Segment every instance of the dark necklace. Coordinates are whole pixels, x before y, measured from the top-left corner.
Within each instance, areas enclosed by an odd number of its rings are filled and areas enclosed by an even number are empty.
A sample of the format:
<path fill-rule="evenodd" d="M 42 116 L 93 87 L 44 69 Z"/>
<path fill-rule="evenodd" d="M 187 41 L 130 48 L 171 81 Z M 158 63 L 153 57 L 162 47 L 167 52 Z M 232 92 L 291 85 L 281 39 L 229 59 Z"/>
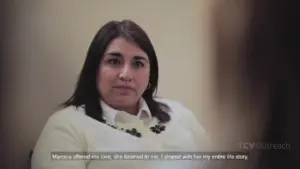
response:
<path fill-rule="evenodd" d="M 133 136 L 140 137 L 138 138 L 142 137 L 142 134 L 135 128 L 128 129 L 124 128 L 120 128 L 114 125 L 109 124 L 105 122 L 105 124 L 106 124 L 111 127 L 118 130 L 125 132 L 132 135 Z M 166 126 L 164 126 L 161 122 L 157 122 L 159 123 L 154 126 L 150 127 L 150 131 L 151 131 L 156 134 L 159 134 L 165 130 Z"/>

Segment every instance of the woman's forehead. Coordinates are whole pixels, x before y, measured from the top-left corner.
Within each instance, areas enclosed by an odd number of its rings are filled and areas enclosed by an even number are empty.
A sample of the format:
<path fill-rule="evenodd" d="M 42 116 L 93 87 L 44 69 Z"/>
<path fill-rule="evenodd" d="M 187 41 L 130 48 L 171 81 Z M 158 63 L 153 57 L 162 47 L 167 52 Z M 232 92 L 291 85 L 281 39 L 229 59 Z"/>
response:
<path fill-rule="evenodd" d="M 111 53 L 118 54 L 124 57 L 132 57 L 136 56 L 148 58 L 147 54 L 137 45 L 133 42 L 127 40 L 124 38 L 120 37 L 111 41 L 111 43 L 109 44 L 105 53 L 106 55 Z"/>

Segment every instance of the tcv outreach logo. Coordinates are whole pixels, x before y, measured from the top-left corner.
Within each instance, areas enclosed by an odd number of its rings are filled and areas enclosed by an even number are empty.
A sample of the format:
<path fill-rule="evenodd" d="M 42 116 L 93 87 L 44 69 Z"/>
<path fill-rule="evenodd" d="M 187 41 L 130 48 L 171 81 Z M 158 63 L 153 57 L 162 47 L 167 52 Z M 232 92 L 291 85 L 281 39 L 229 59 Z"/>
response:
<path fill-rule="evenodd" d="M 257 142 L 240 142 L 239 144 L 240 148 L 248 150 L 286 150 L 291 149 L 291 145 L 288 143 L 273 143 Z"/>

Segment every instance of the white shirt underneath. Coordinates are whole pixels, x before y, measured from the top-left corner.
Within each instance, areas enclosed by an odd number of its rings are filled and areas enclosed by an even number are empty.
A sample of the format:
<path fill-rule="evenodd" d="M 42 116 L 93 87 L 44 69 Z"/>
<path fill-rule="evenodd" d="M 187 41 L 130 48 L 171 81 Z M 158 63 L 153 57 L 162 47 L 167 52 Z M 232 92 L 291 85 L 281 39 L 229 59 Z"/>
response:
<path fill-rule="evenodd" d="M 136 115 L 131 115 L 125 112 L 116 110 L 101 101 L 101 105 L 103 110 L 103 117 L 108 124 L 118 126 L 118 128 L 136 128 L 143 136 L 139 138 L 122 131 L 111 127 L 106 124 L 96 121 L 85 114 L 84 108 L 78 108 L 71 106 L 63 109 L 53 114 L 47 122 L 36 144 L 32 158 L 32 169 L 126 169 L 188 169 L 195 165 L 198 169 L 203 162 L 199 161 L 192 161 L 184 160 L 184 161 L 134 160 L 53 160 L 51 156 L 51 152 L 75 152 L 68 155 L 72 155 L 76 152 L 91 152 L 95 153 L 108 152 L 140 152 L 139 155 L 143 152 L 194 152 L 201 151 L 206 149 L 207 141 L 206 135 L 203 129 L 197 121 L 193 113 L 178 102 L 160 98 L 156 100 L 165 104 L 171 108 L 169 113 L 171 120 L 165 124 L 165 130 L 159 134 L 153 133 L 150 128 L 158 123 L 157 119 L 152 117 L 149 108 L 144 100 L 140 100 L 140 112 Z"/>

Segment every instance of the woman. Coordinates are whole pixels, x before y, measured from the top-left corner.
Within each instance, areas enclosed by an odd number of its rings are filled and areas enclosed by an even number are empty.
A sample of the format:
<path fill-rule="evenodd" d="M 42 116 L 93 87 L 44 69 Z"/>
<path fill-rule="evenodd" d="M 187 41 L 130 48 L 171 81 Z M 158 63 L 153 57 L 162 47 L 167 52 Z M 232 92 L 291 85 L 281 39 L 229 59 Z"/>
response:
<path fill-rule="evenodd" d="M 111 169 L 118 168 L 165 168 L 166 164 L 162 162 L 146 160 L 133 161 L 121 160 L 117 161 L 103 160 L 55 160 L 52 152 L 71 152 L 75 153 L 100 152 L 138 152 L 195 151 L 200 150 L 198 145 L 204 145 L 204 131 L 192 113 L 178 102 L 154 97 L 158 82 L 158 63 L 156 55 L 150 40 L 145 32 L 135 22 L 128 20 L 119 21 L 111 21 L 106 24 L 98 31 L 91 44 L 74 93 L 63 105 L 63 109 L 52 115 L 41 134 L 35 147 L 32 159 L 32 169 L 64 169 L 107 168 Z"/>

